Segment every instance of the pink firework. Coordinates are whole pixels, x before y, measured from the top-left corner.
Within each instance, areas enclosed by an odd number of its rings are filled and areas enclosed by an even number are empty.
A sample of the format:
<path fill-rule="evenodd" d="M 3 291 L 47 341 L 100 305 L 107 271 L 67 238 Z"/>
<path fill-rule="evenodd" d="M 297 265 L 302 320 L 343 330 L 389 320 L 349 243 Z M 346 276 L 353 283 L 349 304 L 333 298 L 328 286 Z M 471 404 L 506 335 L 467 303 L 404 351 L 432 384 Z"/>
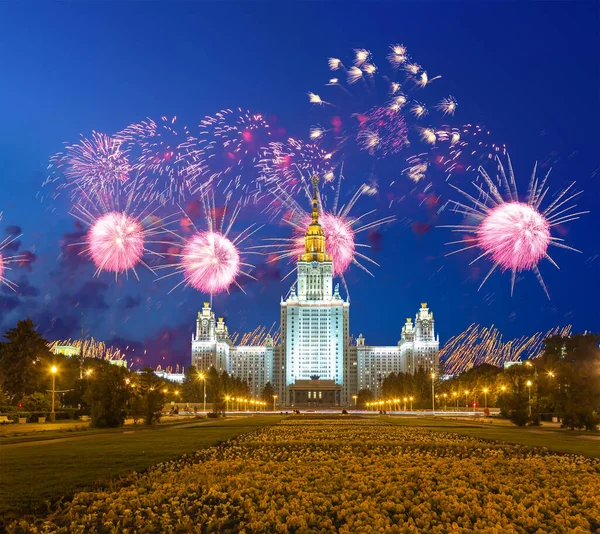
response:
<path fill-rule="evenodd" d="M 157 243 L 151 238 L 164 232 L 165 220 L 158 218 L 150 210 L 150 206 L 144 203 L 141 208 L 132 202 L 137 195 L 136 183 L 133 182 L 123 207 L 121 207 L 118 187 L 100 198 L 91 199 L 87 196 L 74 208 L 72 215 L 88 227 L 85 241 L 73 245 L 85 245 L 82 253 L 90 257 L 96 267 L 96 276 L 104 271 L 119 274 L 125 274 L 131 269 L 138 279 L 136 269 L 140 264 L 153 271 L 143 259 L 145 253 L 161 256 L 145 247 L 152 243 Z"/>
<path fill-rule="evenodd" d="M 175 275 L 183 275 L 183 280 L 177 284 L 173 290 L 180 285 L 185 284 L 211 296 L 228 290 L 233 283 L 243 291 L 237 280 L 240 275 L 254 278 L 242 269 L 254 267 L 242 261 L 240 246 L 244 241 L 261 228 L 251 224 L 234 238 L 230 238 L 229 235 L 241 209 L 241 203 L 237 202 L 229 221 L 225 226 L 225 214 L 228 208 L 226 203 L 221 211 L 216 208 L 214 196 L 210 189 L 201 194 L 200 199 L 208 227 L 206 230 L 199 230 L 187 215 L 182 221 L 182 226 L 189 226 L 193 227 L 193 232 L 189 237 L 183 238 L 173 232 L 180 240 L 181 253 L 172 255 L 178 257 L 178 262 L 161 267 L 173 270 L 161 278 L 165 278 Z"/>
<path fill-rule="evenodd" d="M 158 122 L 150 119 L 129 126 L 114 136 L 122 142 L 133 164 L 133 168 L 139 173 L 139 183 L 140 189 L 147 200 L 156 200 L 173 203 L 177 200 L 184 200 L 198 188 L 198 181 L 204 170 L 203 154 L 196 137 L 192 136 L 188 128 L 177 124 L 177 118 L 162 117 Z"/>
<path fill-rule="evenodd" d="M 503 271 L 507 270 L 520 271 L 533 269 L 542 258 L 546 257 L 547 250 L 551 242 L 550 223 L 534 208 L 527 204 L 519 202 L 508 202 L 492 208 L 478 227 L 477 232 L 479 243 L 482 249 L 491 251 L 491 259 L 500 266 Z"/>
<path fill-rule="evenodd" d="M 320 209 L 319 221 L 325 234 L 327 252 L 332 255 L 334 276 L 340 277 L 347 291 L 347 286 L 344 275 L 353 265 L 373 276 L 363 261 L 378 266 L 376 262 L 360 250 L 370 248 L 368 244 L 357 243 L 357 235 L 362 232 L 371 230 L 395 222 L 395 216 L 388 216 L 371 221 L 365 220 L 376 211 L 371 210 L 358 215 L 350 215 L 362 197 L 375 195 L 377 191 L 376 185 L 362 184 L 348 202 L 339 207 L 343 174 L 341 170 L 334 185 L 333 199 L 328 209 L 326 198 L 321 191 L 317 192 Z M 304 250 L 304 237 L 311 218 L 295 198 L 281 189 L 273 193 L 278 203 L 284 207 L 288 215 L 283 220 L 292 226 L 294 235 L 290 238 L 280 238 L 268 239 L 272 244 L 258 246 L 253 248 L 265 250 L 265 254 L 275 253 L 269 261 L 276 261 L 287 259 L 293 264 Z M 301 174 L 302 180 L 300 189 L 306 196 L 312 202 L 312 183 Z"/>
<path fill-rule="evenodd" d="M 471 206 L 451 200 L 455 211 L 475 220 L 475 224 L 450 226 L 457 232 L 472 232 L 473 236 L 449 244 L 468 244 L 466 246 L 449 254 L 478 247 L 482 252 L 471 264 L 482 258 L 488 258 L 494 263 L 479 287 L 479 290 L 498 267 L 503 271 L 511 270 L 511 296 L 513 292 L 517 272 L 530 270 L 534 272 L 549 299 L 549 294 L 538 267 L 539 261 L 546 259 L 558 268 L 558 266 L 548 253 L 549 246 L 553 246 L 579 252 L 575 249 L 564 244 L 562 239 L 551 236 L 551 228 L 577 219 L 586 212 L 575 212 L 576 205 L 570 202 L 583 192 L 570 193 L 574 183 L 563 189 L 543 211 L 539 207 L 549 191 L 546 185 L 550 170 L 540 182 L 536 174 L 537 164 L 534 168 L 528 190 L 529 192 L 527 202 L 520 202 L 510 158 L 507 154 L 508 176 L 502 163 L 498 157 L 498 181 L 506 193 L 503 198 L 494 182 L 483 168 L 479 170 L 485 186 L 474 184 L 478 194 L 476 198 L 454 186 L 456 190 L 470 201 Z"/>
<path fill-rule="evenodd" d="M 87 194 L 97 194 L 117 183 L 124 183 L 131 177 L 132 167 L 125 152 L 122 147 L 122 141 L 101 133 L 93 131 L 91 138 L 82 138 L 79 143 L 67 145 L 64 153 L 59 153 L 50 158 L 51 175 L 48 182 L 60 180 L 59 172 L 65 177 L 65 182 L 60 184 L 58 188 L 73 188 L 72 196 L 77 197 L 82 190 Z"/>
<path fill-rule="evenodd" d="M 240 270 L 240 255 L 234 244 L 226 237 L 219 233 L 208 231 L 202 231 L 194 234 L 187 241 L 183 249 L 181 261 L 186 282 L 199 291 L 213 295 L 227 290 L 235 280 Z"/>
<path fill-rule="evenodd" d="M 357 138 L 359 146 L 373 155 L 384 157 L 391 154 L 397 154 L 410 144 L 408 140 L 408 128 L 405 120 L 402 114 L 398 111 L 390 109 L 389 106 L 379 106 L 370 110 L 363 115 L 358 115 L 359 127 Z"/>
<path fill-rule="evenodd" d="M 140 222 L 132 216 L 122 212 L 110 212 L 100 217 L 92 226 L 88 232 L 87 237 L 89 252 L 94 263 L 99 271 L 103 270 L 116 273 L 123 273 L 139 264 L 144 253 L 144 230 Z"/>

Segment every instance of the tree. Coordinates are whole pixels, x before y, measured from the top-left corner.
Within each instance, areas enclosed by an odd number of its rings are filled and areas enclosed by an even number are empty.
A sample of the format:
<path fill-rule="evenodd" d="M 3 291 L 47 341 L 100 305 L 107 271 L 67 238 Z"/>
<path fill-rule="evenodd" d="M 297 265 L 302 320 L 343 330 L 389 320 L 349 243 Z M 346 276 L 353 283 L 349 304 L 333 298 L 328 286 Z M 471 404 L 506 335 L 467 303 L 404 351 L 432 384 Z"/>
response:
<path fill-rule="evenodd" d="M 34 323 L 29 318 L 18 322 L 16 327 L 5 332 L 4 337 L 7 341 L 0 343 L 0 377 L 3 389 L 13 402 L 20 399 L 25 395 L 47 388 L 46 380 L 49 384 L 49 364 L 52 360 L 52 354 L 48 347 L 48 342 L 36 332 Z"/>
<path fill-rule="evenodd" d="M 185 378 L 182 387 L 182 400 L 187 403 L 203 403 L 203 398 L 204 386 L 203 381 L 199 378 L 199 374 L 196 366 L 191 365 L 186 369 Z"/>
<path fill-rule="evenodd" d="M 261 395 L 261 399 L 266 402 L 268 403 L 272 403 L 273 401 L 273 396 L 275 395 L 275 391 L 270 382 L 267 382 L 264 387 Z"/>
<path fill-rule="evenodd" d="M 39 392 L 36 392 L 29 395 L 24 396 L 21 401 L 23 410 L 26 411 L 37 412 L 41 412 L 50 411 L 51 407 L 51 394 Z"/>
<path fill-rule="evenodd" d="M 363 408 L 365 407 L 367 402 L 371 402 L 374 398 L 374 396 L 371 390 L 369 389 L 362 389 L 358 392 L 357 397 L 357 405 Z"/>
<path fill-rule="evenodd" d="M 154 374 L 154 370 L 150 368 L 144 368 L 140 374 L 139 379 L 135 384 L 135 397 L 132 404 L 136 416 L 141 416 L 147 425 L 152 425 L 160 419 L 161 412 L 165 401 L 165 397 L 162 388 L 163 384 L 161 380 Z"/>
<path fill-rule="evenodd" d="M 84 396 L 84 400 L 90 407 L 90 413 L 93 427 L 118 427 L 123 425 L 127 412 L 127 406 L 132 396 L 131 389 L 127 380 L 130 380 L 130 373 L 125 369 L 114 365 L 106 364 L 100 368 L 88 388 Z"/>

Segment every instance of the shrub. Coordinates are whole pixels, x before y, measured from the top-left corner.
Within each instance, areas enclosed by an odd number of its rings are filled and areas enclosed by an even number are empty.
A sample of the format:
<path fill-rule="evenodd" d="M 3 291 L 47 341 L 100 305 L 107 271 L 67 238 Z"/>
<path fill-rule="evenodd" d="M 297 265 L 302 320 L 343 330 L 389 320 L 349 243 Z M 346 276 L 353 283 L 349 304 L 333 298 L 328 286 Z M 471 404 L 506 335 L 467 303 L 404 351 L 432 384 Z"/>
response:
<path fill-rule="evenodd" d="M 36 392 L 29 395 L 24 396 L 21 402 L 22 406 L 25 411 L 50 411 L 51 407 L 51 395 L 44 393 Z"/>
<path fill-rule="evenodd" d="M 526 410 L 511 410 L 508 414 L 509 420 L 518 426 L 522 426 L 526 425 L 530 418 Z"/>

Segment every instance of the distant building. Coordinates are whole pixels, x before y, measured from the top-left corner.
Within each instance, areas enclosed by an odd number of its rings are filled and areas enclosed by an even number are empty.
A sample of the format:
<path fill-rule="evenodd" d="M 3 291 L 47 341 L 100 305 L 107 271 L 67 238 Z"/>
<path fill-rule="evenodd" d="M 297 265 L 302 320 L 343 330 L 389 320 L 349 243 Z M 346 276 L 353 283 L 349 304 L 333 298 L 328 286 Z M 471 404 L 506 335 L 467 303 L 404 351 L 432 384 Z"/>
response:
<path fill-rule="evenodd" d="M 281 299 L 281 341 L 276 347 L 269 336 L 264 346 L 236 346 L 231 342 L 223 318 L 217 319 L 207 302 L 196 317 L 196 330 L 191 343 L 191 363 L 204 372 L 213 366 L 220 372 L 225 371 L 248 382 L 253 397 L 259 396 L 267 382 L 271 382 L 278 396 L 278 404 L 287 406 L 300 405 L 329 406 L 350 405 L 353 397 L 360 389 L 370 389 L 376 396 L 380 396 L 382 381 L 392 372 L 414 373 L 419 369 L 437 373 L 439 368 L 439 336 L 435 336 L 433 314 L 423 302 L 413 321 L 409 317 L 401 330 L 401 337 L 397 345 L 383 347 L 367 346 L 361 333 L 355 345 L 350 345 L 349 324 L 350 301 L 341 297 L 338 284 L 333 288 L 333 258 L 326 250 L 326 236 L 319 222 L 317 194 L 317 180 L 313 180 L 314 192 L 311 219 L 305 238 L 305 252 L 297 258 L 297 283 L 291 288 L 288 299 Z"/>
<path fill-rule="evenodd" d="M 58 345 L 53 348 L 54 354 L 69 356 L 67 357 L 79 356 L 80 352 L 80 348 L 78 347 L 67 345 Z"/>
<path fill-rule="evenodd" d="M 185 373 L 173 373 L 161 370 L 155 370 L 154 373 L 157 377 L 173 382 L 182 384 L 185 378 Z M 138 371 L 138 374 L 142 372 Z"/>

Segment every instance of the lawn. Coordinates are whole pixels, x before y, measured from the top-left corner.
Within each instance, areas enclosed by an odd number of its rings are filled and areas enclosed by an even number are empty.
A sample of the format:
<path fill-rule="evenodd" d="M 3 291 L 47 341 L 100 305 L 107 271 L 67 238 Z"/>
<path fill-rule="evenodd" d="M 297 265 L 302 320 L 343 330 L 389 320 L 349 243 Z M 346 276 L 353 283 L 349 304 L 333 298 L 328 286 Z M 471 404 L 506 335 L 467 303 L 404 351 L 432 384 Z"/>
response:
<path fill-rule="evenodd" d="M 477 531 L 511 533 L 595 532 L 600 530 L 600 460 L 578 456 L 559 455 L 532 448 L 463 436 L 451 430 L 395 425 L 386 417 L 343 418 L 339 417 L 295 417 L 241 436 L 218 447 L 202 449 L 198 453 L 107 484 L 102 488 L 76 494 L 71 502 L 56 507 L 43 519 L 10 525 L 9 533 L 94 532 L 218 532 L 223 534 L 280 532 L 285 533 L 313 532 L 364 533 L 472 532 Z"/>
<path fill-rule="evenodd" d="M 99 485 L 104 480 L 135 471 L 142 471 L 153 465 L 211 446 L 245 432 L 280 421 L 281 416 L 254 416 L 196 423 L 191 422 L 176 426 L 159 426 L 148 429 L 128 429 L 123 432 L 90 433 L 71 437 L 67 434 L 55 440 L 0 445 L 0 517 L 4 520 L 17 517 L 25 513 L 45 511 L 51 503 L 63 497 L 70 498 L 77 490 L 90 485 Z"/>
<path fill-rule="evenodd" d="M 479 424 L 475 422 L 450 420 L 431 417 L 385 417 L 385 420 L 396 425 L 424 427 L 434 431 L 446 432 L 451 431 L 462 435 L 491 440 L 496 440 L 508 443 L 538 447 L 544 447 L 553 452 L 582 455 L 591 457 L 600 458 L 600 434 L 587 432 L 575 432 L 567 430 L 544 429 L 544 427 L 520 427 L 483 423 Z"/>

